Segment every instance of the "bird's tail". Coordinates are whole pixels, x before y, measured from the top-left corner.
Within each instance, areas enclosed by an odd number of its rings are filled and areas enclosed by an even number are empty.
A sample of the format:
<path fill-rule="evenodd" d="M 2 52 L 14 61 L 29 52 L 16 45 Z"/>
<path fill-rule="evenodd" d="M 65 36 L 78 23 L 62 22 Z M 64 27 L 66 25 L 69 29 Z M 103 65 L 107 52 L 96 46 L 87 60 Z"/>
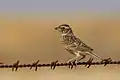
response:
<path fill-rule="evenodd" d="M 96 58 L 101 60 L 105 60 L 103 58 L 99 56 L 95 53 L 94 52 L 90 52 L 89 55 L 91 55 Z"/>

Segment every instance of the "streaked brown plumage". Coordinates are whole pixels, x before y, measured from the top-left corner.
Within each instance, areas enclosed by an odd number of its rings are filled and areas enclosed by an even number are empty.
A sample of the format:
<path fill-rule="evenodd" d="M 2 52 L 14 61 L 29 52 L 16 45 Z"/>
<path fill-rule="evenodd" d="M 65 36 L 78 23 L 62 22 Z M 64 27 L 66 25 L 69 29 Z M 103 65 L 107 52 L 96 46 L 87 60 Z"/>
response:
<path fill-rule="evenodd" d="M 85 44 L 85 43 L 75 36 L 71 28 L 68 24 L 63 24 L 59 26 L 54 29 L 58 31 L 61 33 L 62 44 L 63 43 L 66 50 L 74 55 L 75 55 L 75 57 L 67 61 L 70 62 L 77 61 L 78 62 L 82 59 L 84 59 L 86 55 L 91 55 L 95 57 L 101 59 L 99 60 L 104 60 L 102 58 L 94 53 L 93 54 L 93 49 L 89 46 Z"/>

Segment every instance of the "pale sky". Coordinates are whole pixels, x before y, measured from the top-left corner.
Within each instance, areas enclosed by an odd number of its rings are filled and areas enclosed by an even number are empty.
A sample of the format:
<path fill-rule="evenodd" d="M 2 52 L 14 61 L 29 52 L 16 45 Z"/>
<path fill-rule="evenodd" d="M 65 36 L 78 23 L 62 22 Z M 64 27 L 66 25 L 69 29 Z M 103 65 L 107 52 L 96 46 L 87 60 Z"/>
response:
<path fill-rule="evenodd" d="M 65 11 L 63 12 L 70 11 L 106 11 L 104 12 L 108 11 L 112 12 L 115 11 L 119 12 L 120 10 L 120 1 L 118 0 L 0 0 L 0 11 L 3 12 L 55 12 L 53 11 L 58 12 L 58 11 L 60 12 Z"/>

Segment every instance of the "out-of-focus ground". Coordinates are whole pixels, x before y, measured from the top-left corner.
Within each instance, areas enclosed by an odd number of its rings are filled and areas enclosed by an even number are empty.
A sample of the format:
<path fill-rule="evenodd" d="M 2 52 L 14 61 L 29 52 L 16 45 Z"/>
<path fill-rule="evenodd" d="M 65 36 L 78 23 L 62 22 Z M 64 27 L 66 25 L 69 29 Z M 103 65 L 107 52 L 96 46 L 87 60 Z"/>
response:
<path fill-rule="evenodd" d="M 72 57 L 74 57 L 73 56 L 64 50 L 63 46 L 60 42 L 60 34 L 56 31 L 53 29 L 57 26 L 61 24 L 65 23 L 69 24 L 72 28 L 75 34 L 86 43 L 95 49 L 95 52 L 100 56 L 105 58 L 110 57 L 115 60 L 119 60 L 120 58 L 120 19 L 119 15 L 113 14 L 112 14 L 108 16 L 107 14 L 103 15 L 98 14 L 94 15 L 85 15 L 79 16 L 79 14 L 75 17 L 68 15 L 60 15 L 58 18 L 58 15 L 49 16 L 43 17 L 44 16 L 39 16 L 41 14 L 36 14 L 37 16 L 29 15 L 25 14 L 23 15 L 19 14 L 15 15 L 5 15 L 1 14 L 0 23 L 0 61 L 4 62 L 5 64 L 9 64 L 13 63 L 18 60 L 20 60 L 21 64 L 24 63 L 30 63 L 39 59 L 41 63 L 45 63 L 56 60 L 65 61 Z M 119 78 L 120 69 L 119 65 L 115 65 L 109 66 L 105 67 L 101 66 L 92 67 L 89 69 L 82 67 L 77 68 L 74 70 L 70 70 L 67 68 L 58 68 L 54 71 L 50 70 L 50 68 L 40 68 L 38 72 L 30 71 L 27 68 L 18 70 L 18 72 L 12 72 L 11 69 L 0 69 L 0 76 L 1 80 L 49 80 L 74 80 L 72 79 L 79 80 L 109 80 L 119 80 L 120 76 Z"/>

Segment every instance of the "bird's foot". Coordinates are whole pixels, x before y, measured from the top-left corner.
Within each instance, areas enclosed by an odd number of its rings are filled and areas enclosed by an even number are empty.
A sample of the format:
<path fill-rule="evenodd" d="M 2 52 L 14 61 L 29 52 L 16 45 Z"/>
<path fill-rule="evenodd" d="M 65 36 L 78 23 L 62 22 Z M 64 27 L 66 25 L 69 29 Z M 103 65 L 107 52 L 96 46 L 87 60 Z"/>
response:
<path fill-rule="evenodd" d="M 104 59 L 100 62 L 105 63 L 104 65 L 105 67 L 108 63 L 112 62 L 112 59 L 111 58 L 106 58 L 108 59 Z"/>
<path fill-rule="evenodd" d="M 67 61 L 68 65 L 69 63 L 69 68 L 72 69 L 73 69 L 74 65 L 76 69 L 77 65 L 77 63 L 78 63 L 75 59 L 74 61 Z"/>
<path fill-rule="evenodd" d="M 93 60 L 93 58 L 90 58 L 86 63 L 85 67 L 89 68 L 90 67 Z M 88 66 L 87 67 L 87 65 L 88 65 Z"/>

